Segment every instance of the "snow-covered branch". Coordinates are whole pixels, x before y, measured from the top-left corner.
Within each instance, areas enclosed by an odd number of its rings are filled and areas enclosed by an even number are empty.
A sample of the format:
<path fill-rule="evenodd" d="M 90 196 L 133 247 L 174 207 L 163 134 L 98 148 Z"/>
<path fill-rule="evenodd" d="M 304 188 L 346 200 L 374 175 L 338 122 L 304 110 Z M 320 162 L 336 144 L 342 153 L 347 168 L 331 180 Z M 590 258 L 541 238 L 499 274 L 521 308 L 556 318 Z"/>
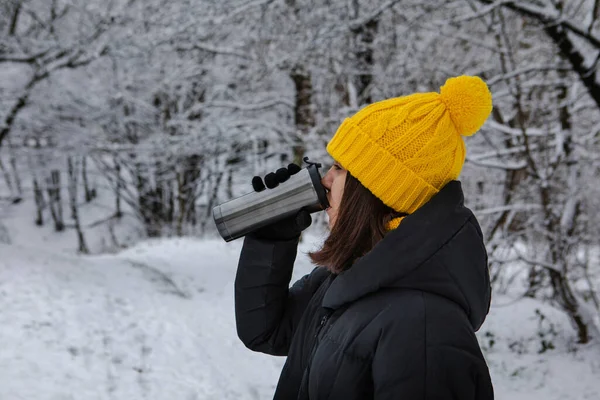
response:
<path fill-rule="evenodd" d="M 519 250 L 515 249 L 515 251 L 518 255 L 518 258 L 523 261 L 532 266 L 539 266 L 550 271 L 555 272 L 559 274 L 561 274 L 560 270 L 557 267 L 557 266 L 547 262 L 539 260 L 534 260 L 523 254 Z"/>
<path fill-rule="evenodd" d="M 350 30 L 356 30 L 360 29 L 371 22 L 378 19 L 383 12 L 394 6 L 402 0 L 388 0 L 379 7 L 374 11 L 364 16 L 354 20 L 349 21 L 348 26 Z"/>
<path fill-rule="evenodd" d="M 505 170 L 509 171 L 512 170 L 521 170 L 527 167 L 527 162 L 525 161 L 506 162 L 484 161 L 473 159 L 467 156 L 465 161 L 481 167 L 496 169 Z"/>
<path fill-rule="evenodd" d="M 190 45 L 180 45 L 175 49 L 179 51 L 184 51 L 197 50 L 204 51 L 215 54 L 220 54 L 238 57 L 242 59 L 249 60 L 254 60 L 251 54 L 232 48 L 225 47 L 221 46 L 215 46 L 205 43 L 196 42 Z"/>
<path fill-rule="evenodd" d="M 573 69 L 570 67 L 552 66 L 542 65 L 533 65 L 511 71 L 507 73 L 499 75 L 493 76 L 485 81 L 491 86 L 503 81 L 523 75 L 531 73 L 542 72 L 554 71 L 561 72 L 568 72 Z"/>
<path fill-rule="evenodd" d="M 204 103 L 200 105 L 203 108 L 213 107 L 218 108 L 226 108 L 235 110 L 246 111 L 251 111 L 262 110 L 282 105 L 293 109 L 295 105 L 291 100 L 282 97 L 282 98 L 273 99 L 267 100 L 257 103 L 242 103 L 227 101 L 212 101 Z M 196 109 L 192 109 L 191 113 L 197 110 Z"/>
<path fill-rule="evenodd" d="M 510 205 L 494 207 L 476 210 L 473 211 L 479 215 L 488 215 L 506 212 L 507 211 L 527 211 L 538 210 L 543 207 L 539 204 L 510 204 Z"/>
<path fill-rule="evenodd" d="M 524 134 L 531 137 L 538 136 L 547 136 L 552 133 L 550 132 L 535 128 L 526 128 L 525 130 L 511 127 L 507 126 L 508 125 L 501 124 L 491 119 L 486 122 L 486 125 L 493 129 L 511 136 L 521 136 Z"/>
<path fill-rule="evenodd" d="M 451 20 L 452 23 L 457 23 L 479 19 L 489 14 L 495 10 L 503 6 L 513 2 L 515 0 L 500 0 L 496 1 L 480 0 L 480 2 L 486 4 L 486 5 L 473 12 Z M 440 23 L 441 21 L 437 22 Z"/>
<path fill-rule="evenodd" d="M 251 0 L 239 6 L 232 10 L 228 10 L 227 12 L 220 16 L 215 17 L 214 20 L 217 24 L 222 24 L 226 19 L 230 19 L 233 17 L 248 11 L 249 10 L 256 7 L 265 6 L 271 4 L 276 0 Z"/>

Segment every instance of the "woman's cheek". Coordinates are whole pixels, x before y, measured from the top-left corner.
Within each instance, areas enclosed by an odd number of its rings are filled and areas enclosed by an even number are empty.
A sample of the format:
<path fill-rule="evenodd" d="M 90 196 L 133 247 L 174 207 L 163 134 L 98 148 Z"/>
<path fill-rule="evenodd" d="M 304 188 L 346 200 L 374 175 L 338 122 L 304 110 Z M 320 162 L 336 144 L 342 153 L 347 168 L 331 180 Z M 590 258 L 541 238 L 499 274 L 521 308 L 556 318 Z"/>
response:
<path fill-rule="evenodd" d="M 343 195 L 343 187 L 335 191 L 335 195 L 333 199 L 334 204 L 336 209 L 338 208 L 341 202 L 341 199 Z"/>

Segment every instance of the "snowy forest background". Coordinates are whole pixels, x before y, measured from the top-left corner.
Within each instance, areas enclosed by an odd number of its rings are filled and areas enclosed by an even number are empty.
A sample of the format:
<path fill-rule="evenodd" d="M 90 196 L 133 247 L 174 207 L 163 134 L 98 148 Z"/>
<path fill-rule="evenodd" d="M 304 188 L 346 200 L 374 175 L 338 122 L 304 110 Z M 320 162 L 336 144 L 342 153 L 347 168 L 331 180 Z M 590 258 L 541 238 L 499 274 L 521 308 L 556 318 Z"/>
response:
<path fill-rule="evenodd" d="M 600 344 L 600 113 L 600 0 L 199 0 L 0 0 L 0 241 L 9 247 L 36 242 L 35 236 L 68 239 L 71 254 L 81 257 L 118 252 L 139 242 L 159 238 L 193 237 L 211 240 L 218 237 L 212 219 L 212 206 L 251 190 L 250 179 L 306 157 L 330 164 L 325 146 L 343 119 L 373 101 L 420 91 L 437 91 L 448 77 L 462 74 L 479 75 L 487 81 L 493 94 L 494 112 L 480 132 L 467 140 L 468 156 L 461 178 L 468 203 L 480 220 L 487 242 L 495 295 L 512 293 L 511 302 L 532 299 L 551 310 L 560 310 L 568 353 L 597 351 Z M 556 351 L 558 328 L 547 324 L 547 316 L 535 307 L 537 353 Z M 494 346 L 496 332 L 487 331 L 479 337 L 487 351 Z M 324 219 L 318 216 L 309 231 L 324 230 Z"/>

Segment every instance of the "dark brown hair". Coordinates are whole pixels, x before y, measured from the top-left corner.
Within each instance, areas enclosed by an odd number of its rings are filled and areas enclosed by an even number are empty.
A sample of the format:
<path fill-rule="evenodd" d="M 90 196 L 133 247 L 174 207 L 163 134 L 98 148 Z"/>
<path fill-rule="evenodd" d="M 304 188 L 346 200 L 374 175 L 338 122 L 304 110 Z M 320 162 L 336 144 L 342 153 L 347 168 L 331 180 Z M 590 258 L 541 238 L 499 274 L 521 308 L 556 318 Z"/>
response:
<path fill-rule="evenodd" d="M 363 256 L 371 250 L 386 234 L 386 224 L 393 218 L 404 214 L 398 213 L 383 203 L 380 199 L 375 196 L 354 177 L 347 171 L 344 189 L 335 223 L 328 236 L 320 249 L 315 252 L 309 252 L 308 255 L 314 264 L 328 268 L 332 273 L 339 273 L 349 268 L 358 258 Z"/>

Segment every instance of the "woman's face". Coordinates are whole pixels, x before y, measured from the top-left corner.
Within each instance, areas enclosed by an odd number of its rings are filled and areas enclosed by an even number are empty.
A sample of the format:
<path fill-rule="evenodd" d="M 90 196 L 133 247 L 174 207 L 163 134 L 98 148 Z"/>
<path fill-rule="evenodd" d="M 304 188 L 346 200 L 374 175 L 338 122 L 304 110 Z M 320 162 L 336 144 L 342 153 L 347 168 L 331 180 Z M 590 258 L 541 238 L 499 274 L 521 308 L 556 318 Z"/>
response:
<path fill-rule="evenodd" d="M 330 207 L 325 210 L 329 218 L 329 228 L 331 229 L 334 225 L 338 214 L 339 208 L 343 193 L 347 172 L 347 170 L 343 169 L 336 161 L 322 179 L 321 183 L 327 191 L 327 196 Z"/>

